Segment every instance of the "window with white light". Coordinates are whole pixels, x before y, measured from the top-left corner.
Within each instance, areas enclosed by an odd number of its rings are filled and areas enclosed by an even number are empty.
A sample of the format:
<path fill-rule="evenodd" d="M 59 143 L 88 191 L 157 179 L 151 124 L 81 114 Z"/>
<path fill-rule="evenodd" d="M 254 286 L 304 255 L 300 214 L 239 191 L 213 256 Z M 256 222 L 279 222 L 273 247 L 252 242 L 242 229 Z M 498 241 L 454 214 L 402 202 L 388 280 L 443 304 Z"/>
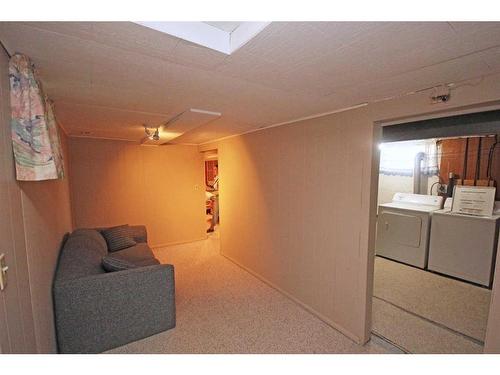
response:
<path fill-rule="evenodd" d="M 380 173 L 387 175 L 413 176 L 413 172 L 415 163 L 415 158 L 421 151 L 425 154 L 421 166 L 421 172 L 425 175 L 436 175 L 438 172 L 438 152 L 436 139 L 429 139 L 427 140 L 410 141 L 383 143 L 379 145 L 380 151 Z"/>

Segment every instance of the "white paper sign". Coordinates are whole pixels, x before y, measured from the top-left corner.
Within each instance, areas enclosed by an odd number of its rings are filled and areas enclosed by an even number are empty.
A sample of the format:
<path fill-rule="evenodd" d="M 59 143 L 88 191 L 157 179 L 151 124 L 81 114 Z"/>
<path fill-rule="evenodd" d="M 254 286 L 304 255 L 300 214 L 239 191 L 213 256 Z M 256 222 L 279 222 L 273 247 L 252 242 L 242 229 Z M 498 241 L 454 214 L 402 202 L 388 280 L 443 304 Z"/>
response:
<path fill-rule="evenodd" d="M 452 208 L 452 213 L 466 214 L 480 216 L 492 216 L 495 199 L 496 187 L 469 186 L 457 185 L 454 188 Z"/>

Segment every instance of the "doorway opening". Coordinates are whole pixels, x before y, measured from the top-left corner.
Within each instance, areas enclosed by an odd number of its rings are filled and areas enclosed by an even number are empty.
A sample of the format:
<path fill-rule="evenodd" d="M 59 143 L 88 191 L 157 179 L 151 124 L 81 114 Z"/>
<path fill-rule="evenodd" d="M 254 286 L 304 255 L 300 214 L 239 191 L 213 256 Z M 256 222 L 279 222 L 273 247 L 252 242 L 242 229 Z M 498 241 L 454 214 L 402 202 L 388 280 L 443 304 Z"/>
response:
<path fill-rule="evenodd" d="M 207 234 L 218 234 L 219 222 L 220 222 L 219 207 L 219 184 L 218 161 L 218 157 L 217 150 L 211 150 L 204 153 L 205 179 L 205 211 L 207 227 Z"/>
<path fill-rule="evenodd" d="M 439 122 L 446 124 L 447 118 L 431 124 L 423 124 L 420 130 L 414 123 L 397 125 L 396 131 L 384 127 L 380 152 L 373 296 L 372 301 L 372 332 L 410 353 L 483 353 L 500 226 L 500 192 L 495 188 L 500 180 L 500 126 L 482 126 L 478 123 L 460 121 L 462 116 L 453 116 L 458 127 L 440 127 Z"/>

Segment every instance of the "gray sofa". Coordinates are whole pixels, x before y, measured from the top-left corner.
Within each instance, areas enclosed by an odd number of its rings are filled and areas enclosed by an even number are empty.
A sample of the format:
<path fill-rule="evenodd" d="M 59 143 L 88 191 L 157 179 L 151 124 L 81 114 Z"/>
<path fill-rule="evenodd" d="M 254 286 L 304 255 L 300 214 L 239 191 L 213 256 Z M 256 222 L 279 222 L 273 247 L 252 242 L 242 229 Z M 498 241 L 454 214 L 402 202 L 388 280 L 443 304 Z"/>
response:
<path fill-rule="evenodd" d="M 77 229 L 69 235 L 63 245 L 56 271 L 53 287 L 55 321 L 59 353 L 98 353 L 175 327 L 175 298 L 174 269 L 172 265 L 161 265 L 155 257 L 147 244 L 147 234 L 145 226 L 130 226 L 130 235 L 138 244 L 134 246 L 110 254 L 133 263 L 139 267 L 115 272 L 106 272 L 101 265 L 102 258 L 108 254 L 106 241 L 98 229 Z"/>

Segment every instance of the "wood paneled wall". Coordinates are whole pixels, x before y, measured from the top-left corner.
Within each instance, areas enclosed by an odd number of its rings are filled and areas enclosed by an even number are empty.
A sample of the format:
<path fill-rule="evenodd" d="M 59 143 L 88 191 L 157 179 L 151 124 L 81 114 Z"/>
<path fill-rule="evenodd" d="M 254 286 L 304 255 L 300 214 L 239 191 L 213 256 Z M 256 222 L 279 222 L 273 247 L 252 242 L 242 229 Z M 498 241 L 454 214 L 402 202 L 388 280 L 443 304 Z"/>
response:
<path fill-rule="evenodd" d="M 461 87 L 454 90 L 453 100 L 443 105 L 430 105 L 427 92 L 369 105 L 363 108 L 267 129 L 202 145 L 200 151 L 218 149 L 220 180 L 220 209 L 223 219 L 220 226 L 222 254 L 277 288 L 361 344 L 370 338 L 371 303 L 378 177 L 378 143 L 381 139 L 380 122 L 403 122 L 411 117 L 422 119 L 434 117 L 438 114 L 476 110 L 500 103 L 500 75 L 487 80 L 475 87 Z"/>
<path fill-rule="evenodd" d="M 33 182 L 19 182 L 22 195 L 22 202 L 30 280 L 37 345 L 39 353 L 55 353 L 57 350 L 55 334 L 52 295 L 52 283 L 64 234 L 72 231 L 71 206 L 70 202 L 69 177 L 67 173 L 64 179 Z M 65 172 L 68 173 L 68 164 L 67 137 L 60 131 L 65 165 Z"/>
<path fill-rule="evenodd" d="M 206 238 L 204 182 L 204 168 L 203 157 L 196 146 L 171 145 L 167 146 L 141 146 L 131 142 L 75 138 L 70 138 L 71 189 L 74 227 L 91 227 L 112 226 L 126 223 L 133 224 L 143 224 L 147 226 L 150 245 L 157 246 L 192 241 Z"/>
<path fill-rule="evenodd" d="M 356 341 L 365 342 L 367 335 L 365 323 L 366 301 L 359 295 L 365 293 L 370 273 L 368 264 L 371 260 L 363 250 L 368 250 L 370 201 L 370 183 L 372 176 L 373 124 L 367 116 L 366 110 L 358 110 L 254 133 L 222 141 L 218 146 L 220 183 L 221 241 L 221 254 L 246 268 L 286 294 Z"/>
<path fill-rule="evenodd" d="M 10 293 L 16 293 L 20 301 L 21 308 L 18 312 L 18 319 L 32 322 L 24 327 L 24 335 L 31 342 L 24 350 L 39 353 L 55 353 L 57 349 L 54 324 L 52 297 L 52 282 L 62 240 L 65 233 L 72 230 L 68 176 L 57 180 L 26 182 L 15 181 L 15 176 L 10 135 L 10 110 L 8 80 L 8 58 L 0 48 L 0 72 L 1 76 L 0 105 L 0 125 L 5 136 L 0 144 L 0 156 L 5 167 L 1 188 L 9 189 L 10 211 L 0 211 L 3 225 L 5 219 L 13 224 L 7 230 L 14 240 L 15 259 L 8 259 L 12 268 L 8 271 L 11 276 Z M 60 130 L 66 171 L 68 173 L 66 137 Z M 20 346 L 16 346 L 13 351 L 22 350 Z M 19 337 L 12 337 L 15 341 L 19 342 Z M 31 343 L 33 335 L 36 342 Z M 17 280 L 17 286 L 12 282 Z"/>
<path fill-rule="evenodd" d="M 441 158 L 440 167 L 440 177 L 443 182 L 447 183 L 450 172 L 454 173 L 460 181 L 458 183 L 467 185 L 482 184 L 489 179 L 494 182 L 496 187 L 500 179 L 500 145 L 496 146 L 493 151 L 493 155 L 491 165 L 491 176 L 488 176 L 488 161 L 490 150 L 497 140 L 494 136 L 483 136 L 479 137 L 444 139 L 439 141 Z M 500 189 L 497 189 L 497 194 L 496 199 L 500 201 Z"/>

